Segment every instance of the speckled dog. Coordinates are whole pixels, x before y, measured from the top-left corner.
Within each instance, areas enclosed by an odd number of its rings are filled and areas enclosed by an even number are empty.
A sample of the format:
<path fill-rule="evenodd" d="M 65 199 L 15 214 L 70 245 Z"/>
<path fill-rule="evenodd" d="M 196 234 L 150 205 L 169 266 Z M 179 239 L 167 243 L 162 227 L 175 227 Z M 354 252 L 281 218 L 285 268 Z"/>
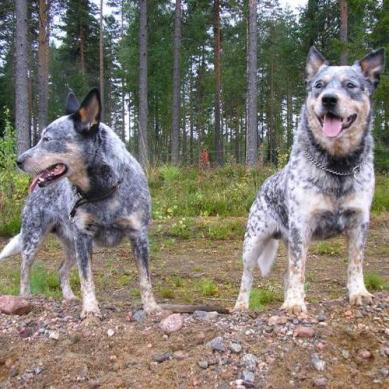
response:
<path fill-rule="evenodd" d="M 243 273 L 240 291 L 235 307 L 236 311 L 247 310 L 253 277 L 252 273 L 257 263 L 264 277 L 270 272 L 277 251 L 279 238 L 283 240 L 288 250 L 288 268 L 285 279 L 285 296 L 283 306 L 289 313 L 297 314 L 307 309 L 304 300 L 304 274 L 308 248 L 312 239 L 325 239 L 341 233 L 347 235 L 349 256 L 347 288 L 351 304 L 361 305 L 365 302 L 370 302 L 372 297 L 364 285 L 362 265 L 369 220 L 369 215 L 374 189 L 374 183 L 371 97 L 384 67 L 384 49 L 374 51 L 352 66 L 330 66 L 322 55 L 312 46 L 308 55 L 306 69 L 308 97 L 301 113 L 300 123 L 296 133 L 289 161 L 285 168 L 265 181 L 250 210 L 243 250 Z"/>
<path fill-rule="evenodd" d="M 159 310 L 152 291 L 148 266 L 149 257 L 148 236 L 148 226 L 150 218 L 150 197 L 146 178 L 140 165 L 127 151 L 123 143 L 109 127 L 100 122 L 101 103 L 98 90 L 94 89 L 88 95 L 80 106 L 73 95 L 69 96 L 67 106 L 68 115 L 61 117 L 50 124 L 43 132 L 38 144 L 21 155 L 17 162 L 21 169 L 34 175 L 30 189 L 31 193 L 24 210 L 21 237 L 15 237 L 8 247 L 8 254 L 17 251 L 17 247 L 22 239 L 22 262 L 21 295 L 29 294 L 28 275 L 32 260 L 40 243 L 48 232 L 55 232 L 64 244 L 67 258 L 60 270 L 62 288 L 65 296 L 72 298 L 73 294 L 68 283 L 68 273 L 75 257 L 79 269 L 82 297 L 82 319 L 91 314 L 99 317 L 100 313 L 95 294 L 91 268 L 92 243 L 105 246 L 114 246 L 127 236 L 131 241 L 139 272 L 141 296 L 145 311 L 150 312 Z"/>

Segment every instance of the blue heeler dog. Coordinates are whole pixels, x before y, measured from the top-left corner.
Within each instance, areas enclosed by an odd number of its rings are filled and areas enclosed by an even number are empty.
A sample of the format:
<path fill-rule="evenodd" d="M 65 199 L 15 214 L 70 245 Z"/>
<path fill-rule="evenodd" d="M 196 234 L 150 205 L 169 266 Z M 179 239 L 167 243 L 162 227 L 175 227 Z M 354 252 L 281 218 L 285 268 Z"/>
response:
<path fill-rule="evenodd" d="M 263 276 L 269 273 L 277 251 L 279 238 L 283 240 L 288 249 L 288 268 L 285 279 L 285 296 L 282 308 L 295 315 L 307 310 L 304 300 L 304 274 L 308 248 L 312 239 L 325 239 L 341 233 L 348 237 L 349 260 L 347 285 L 350 303 L 358 305 L 371 301 L 372 296 L 365 288 L 362 269 L 364 250 L 368 229 L 370 208 L 374 190 L 373 141 L 371 133 L 372 116 L 371 97 L 384 67 L 384 49 L 374 51 L 352 66 L 331 66 L 313 46 L 308 55 L 306 68 L 308 97 L 301 113 L 301 119 L 295 137 L 289 161 L 285 168 L 265 181 L 250 210 L 243 250 L 243 273 L 240 291 L 235 307 L 235 311 L 248 310 L 253 271 L 257 264 Z"/>
<path fill-rule="evenodd" d="M 21 282 L 21 295 L 29 295 L 29 272 L 32 262 L 41 242 L 49 232 L 54 232 L 59 238 L 64 246 L 66 258 L 60 268 L 61 285 L 65 299 L 75 298 L 68 281 L 69 271 L 73 263 L 77 262 L 81 282 L 82 302 L 81 318 L 91 315 L 99 316 L 100 312 L 95 294 L 91 268 L 92 244 L 107 246 L 115 246 L 125 237 L 130 238 L 139 273 L 141 297 L 145 311 L 151 313 L 160 309 L 153 296 L 148 265 L 149 260 L 148 229 L 150 218 L 150 197 L 146 177 L 140 165 L 129 153 L 122 142 L 111 129 L 100 121 L 101 104 L 98 89 L 93 89 L 80 105 L 73 94 L 69 95 L 67 106 L 67 114 L 54 121 L 43 130 L 39 144 L 19 156 L 17 163 L 20 168 L 34 176 L 27 201 L 23 213 L 21 233 L 12 239 L 2 252 L 0 259 L 18 252 L 22 251 Z"/>

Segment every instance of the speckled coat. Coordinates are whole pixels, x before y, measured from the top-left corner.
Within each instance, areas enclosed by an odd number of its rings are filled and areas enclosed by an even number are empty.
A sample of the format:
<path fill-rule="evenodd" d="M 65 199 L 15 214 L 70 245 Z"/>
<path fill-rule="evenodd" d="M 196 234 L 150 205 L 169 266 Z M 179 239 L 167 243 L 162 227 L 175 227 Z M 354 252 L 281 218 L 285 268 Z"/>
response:
<path fill-rule="evenodd" d="M 366 241 L 369 219 L 369 214 L 374 188 L 373 143 L 371 132 L 372 117 L 371 110 L 371 96 L 384 66 L 383 50 L 374 52 L 352 66 L 329 66 L 325 59 L 314 47 L 308 55 L 307 68 L 307 82 L 308 96 L 301 113 L 299 126 L 296 132 L 289 162 L 281 171 L 267 179 L 259 191 L 250 211 L 243 247 L 243 273 L 240 291 L 235 307 L 236 311 L 248 309 L 249 297 L 253 279 L 253 269 L 258 265 L 263 276 L 268 274 L 275 258 L 280 238 L 288 248 L 288 268 L 285 278 L 285 297 L 283 307 L 293 314 L 306 310 L 304 299 L 304 274 L 308 247 L 312 239 L 325 239 L 343 233 L 348 237 L 349 259 L 347 287 L 351 304 L 361 304 L 372 299 L 364 284 L 362 267 L 364 246 Z M 334 103 L 330 110 L 345 122 L 350 118 L 351 125 L 334 138 L 328 138 L 323 132 L 320 118 L 328 113 L 329 107 L 324 104 L 325 96 L 334 96 Z"/>

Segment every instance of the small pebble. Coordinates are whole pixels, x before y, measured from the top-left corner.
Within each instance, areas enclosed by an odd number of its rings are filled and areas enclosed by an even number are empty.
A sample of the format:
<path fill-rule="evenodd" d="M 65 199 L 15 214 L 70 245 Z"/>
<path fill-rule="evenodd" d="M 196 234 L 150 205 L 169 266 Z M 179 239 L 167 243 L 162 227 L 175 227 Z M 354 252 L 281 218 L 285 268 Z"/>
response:
<path fill-rule="evenodd" d="M 112 337 L 115 333 L 116 332 L 112 329 L 108 329 L 107 332 L 108 337 Z"/>
<path fill-rule="evenodd" d="M 314 336 L 315 332 L 315 330 L 311 327 L 300 326 L 296 328 L 293 334 L 296 337 L 311 338 Z"/>
<path fill-rule="evenodd" d="M 255 374 L 251 371 L 247 370 L 243 370 L 242 374 L 242 378 L 244 382 L 244 383 L 253 384 L 255 380 Z"/>
<path fill-rule="evenodd" d="M 311 362 L 314 368 L 318 371 L 324 371 L 326 366 L 326 362 L 324 360 L 320 359 L 320 357 L 317 353 L 313 353 L 311 357 Z"/>
<path fill-rule="evenodd" d="M 241 361 L 243 365 L 246 369 L 251 371 L 255 371 L 257 364 L 258 360 L 256 356 L 252 354 L 244 354 L 241 360 Z"/>
<path fill-rule="evenodd" d="M 202 360 L 198 361 L 198 366 L 203 369 L 207 369 L 208 367 L 208 362 L 205 360 Z"/>
<path fill-rule="evenodd" d="M 319 378 L 315 378 L 313 382 L 315 387 L 323 387 L 327 386 L 328 382 L 328 379 L 325 377 L 317 377 Z"/>
<path fill-rule="evenodd" d="M 240 343 L 232 342 L 229 344 L 229 348 L 233 353 L 238 354 L 241 352 L 242 348 L 241 344 Z"/>
<path fill-rule="evenodd" d="M 207 347 L 212 349 L 214 351 L 223 352 L 226 350 L 223 337 L 220 336 L 213 339 L 206 344 Z"/>

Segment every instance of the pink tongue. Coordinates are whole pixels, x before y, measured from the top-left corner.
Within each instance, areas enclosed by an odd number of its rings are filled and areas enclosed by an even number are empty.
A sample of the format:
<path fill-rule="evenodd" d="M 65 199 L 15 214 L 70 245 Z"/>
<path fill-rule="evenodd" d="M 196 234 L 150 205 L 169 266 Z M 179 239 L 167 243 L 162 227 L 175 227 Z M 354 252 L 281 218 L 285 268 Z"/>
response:
<path fill-rule="evenodd" d="M 342 128 L 342 122 L 339 118 L 331 117 L 327 116 L 329 115 L 325 115 L 324 120 L 323 127 L 323 131 L 327 137 L 335 137 L 341 132 Z"/>
<path fill-rule="evenodd" d="M 39 178 L 39 175 L 37 175 L 37 176 L 33 178 L 33 180 L 30 185 L 29 188 L 29 193 L 32 193 L 36 186 L 37 186 Z"/>

